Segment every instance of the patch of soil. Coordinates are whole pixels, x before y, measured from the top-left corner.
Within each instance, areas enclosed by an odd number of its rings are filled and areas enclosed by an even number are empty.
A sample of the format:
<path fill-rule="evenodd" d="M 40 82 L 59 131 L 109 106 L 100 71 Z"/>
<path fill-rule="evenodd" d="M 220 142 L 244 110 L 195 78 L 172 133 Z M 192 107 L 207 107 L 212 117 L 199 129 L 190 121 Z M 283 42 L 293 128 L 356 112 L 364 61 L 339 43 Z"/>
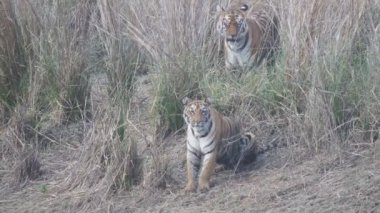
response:
<path fill-rule="evenodd" d="M 379 212 L 380 208 L 380 156 L 373 151 L 366 150 L 359 153 L 347 153 L 344 157 L 344 161 L 324 172 L 321 169 L 328 160 L 332 164 L 337 160 L 325 155 L 320 155 L 296 164 L 288 164 L 289 159 L 282 158 L 282 166 L 273 166 L 272 161 L 276 161 L 279 154 L 288 152 L 290 148 L 283 148 L 278 150 L 274 150 L 261 156 L 258 162 L 254 163 L 253 169 L 235 174 L 230 170 L 217 173 L 213 179 L 214 185 L 208 193 L 200 193 L 184 194 L 181 190 L 185 183 L 182 175 L 176 182 L 181 183 L 173 185 L 170 189 L 153 191 L 141 197 L 132 192 L 133 196 L 125 195 L 124 200 L 130 204 L 117 205 L 116 208 L 120 213 L 127 209 L 133 212 L 262 212 L 287 212 L 291 211 L 312 212 Z M 183 167 L 179 172 L 183 175 L 185 171 Z M 144 190 L 137 188 L 132 191 Z"/>

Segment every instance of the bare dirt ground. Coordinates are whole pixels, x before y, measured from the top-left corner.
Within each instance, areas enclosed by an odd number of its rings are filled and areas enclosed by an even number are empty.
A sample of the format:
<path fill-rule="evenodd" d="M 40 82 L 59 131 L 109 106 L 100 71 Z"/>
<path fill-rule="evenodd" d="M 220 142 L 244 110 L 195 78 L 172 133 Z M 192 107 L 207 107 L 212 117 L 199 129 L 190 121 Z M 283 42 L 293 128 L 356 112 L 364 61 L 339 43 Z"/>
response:
<path fill-rule="evenodd" d="M 36 180 L 29 181 L 19 188 L 10 187 L 6 182 L 2 181 L 0 187 L 0 212 L 173 212 L 380 212 L 380 140 L 361 148 L 356 148 L 339 154 L 335 153 L 328 153 L 310 156 L 301 148 L 289 147 L 278 148 L 267 152 L 259 156 L 256 162 L 236 174 L 229 170 L 219 172 L 213 178 L 213 186 L 208 193 L 199 193 L 185 194 L 181 191 L 185 183 L 185 146 L 183 133 L 169 137 L 165 142 L 165 151 L 169 162 L 168 177 L 166 181 L 166 188 L 147 188 L 141 184 L 128 191 L 119 192 L 111 197 L 80 199 L 86 191 L 68 195 L 60 191 L 57 186 L 66 180 L 67 171 L 73 163 L 78 160 L 79 149 L 82 145 L 83 133 L 87 127 L 83 124 L 79 123 L 54 129 L 53 133 L 56 140 L 48 149 L 40 153 L 43 175 Z M 137 97 L 138 102 L 149 106 L 149 102 L 140 102 L 150 97 Z M 140 82 L 142 86 L 149 84 L 146 79 Z M 83 209 L 84 205 L 93 207 Z M 146 124 L 146 120 L 142 119 L 142 123 Z"/>

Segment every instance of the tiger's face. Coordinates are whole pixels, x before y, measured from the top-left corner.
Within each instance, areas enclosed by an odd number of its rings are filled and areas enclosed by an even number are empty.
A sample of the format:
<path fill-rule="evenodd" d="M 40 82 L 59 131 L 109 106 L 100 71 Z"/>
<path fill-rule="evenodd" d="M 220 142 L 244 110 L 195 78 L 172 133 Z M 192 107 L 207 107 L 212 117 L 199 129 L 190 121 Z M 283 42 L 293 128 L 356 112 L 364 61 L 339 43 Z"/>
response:
<path fill-rule="evenodd" d="M 244 13 L 244 12 L 248 10 L 248 5 L 244 4 L 239 8 L 241 9 L 234 9 L 226 11 L 222 8 L 219 5 L 217 9 L 220 14 L 217 24 L 217 31 L 229 42 L 237 42 L 241 39 L 243 39 L 246 34 L 248 29 L 246 19 Z"/>
<path fill-rule="evenodd" d="M 183 116 L 185 121 L 193 130 L 196 135 L 201 135 L 206 134 L 209 129 L 211 121 L 211 117 L 210 102 L 208 98 L 205 99 L 207 100 L 192 100 L 186 97 L 182 101 L 184 105 L 184 111 Z"/>

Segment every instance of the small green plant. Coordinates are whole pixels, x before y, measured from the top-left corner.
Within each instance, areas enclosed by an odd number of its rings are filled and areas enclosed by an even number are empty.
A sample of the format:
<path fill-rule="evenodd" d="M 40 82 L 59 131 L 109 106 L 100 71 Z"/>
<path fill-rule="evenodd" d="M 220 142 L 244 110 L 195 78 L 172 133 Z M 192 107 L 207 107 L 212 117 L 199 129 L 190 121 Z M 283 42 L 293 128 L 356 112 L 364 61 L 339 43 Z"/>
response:
<path fill-rule="evenodd" d="M 158 86 L 161 87 L 157 90 L 156 99 L 157 99 L 154 105 L 154 112 L 158 114 L 158 118 L 160 119 L 159 127 L 158 128 L 165 131 L 170 132 L 174 131 L 178 129 L 183 125 L 182 110 L 181 102 L 178 99 L 175 92 L 173 88 L 163 82 L 163 83 Z"/>
<path fill-rule="evenodd" d="M 47 193 L 48 192 L 48 188 L 47 184 L 42 184 L 38 187 L 40 192 L 43 193 Z"/>

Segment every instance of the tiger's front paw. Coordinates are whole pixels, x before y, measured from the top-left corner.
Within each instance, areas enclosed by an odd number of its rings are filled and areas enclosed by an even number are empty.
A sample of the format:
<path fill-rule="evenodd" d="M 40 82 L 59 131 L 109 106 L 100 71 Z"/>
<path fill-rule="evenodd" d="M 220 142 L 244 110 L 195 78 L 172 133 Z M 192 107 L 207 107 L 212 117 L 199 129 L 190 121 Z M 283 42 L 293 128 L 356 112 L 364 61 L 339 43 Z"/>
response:
<path fill-rule="evenodd" d="M 186 193 L 190 193 L 195 192 L 196 188 L 194 184 L 187 184 L 185 188 L 184 189 L 185 194 Z"/>
<path fill-rule="evenodd" d="M 205 192 L 209 191 L 210 187 L 209 183 L 205 182 L 207 183 L 201 183 L 199 184 L 199 188 L 200 192 L 204 193 Z"/>
<path fill-rule="evenodd" d="M 215 168 L 215 173 L 221 172 L 222 171 L 226 169 L 224 165 L 220 164 L 217 164 Z"/>

